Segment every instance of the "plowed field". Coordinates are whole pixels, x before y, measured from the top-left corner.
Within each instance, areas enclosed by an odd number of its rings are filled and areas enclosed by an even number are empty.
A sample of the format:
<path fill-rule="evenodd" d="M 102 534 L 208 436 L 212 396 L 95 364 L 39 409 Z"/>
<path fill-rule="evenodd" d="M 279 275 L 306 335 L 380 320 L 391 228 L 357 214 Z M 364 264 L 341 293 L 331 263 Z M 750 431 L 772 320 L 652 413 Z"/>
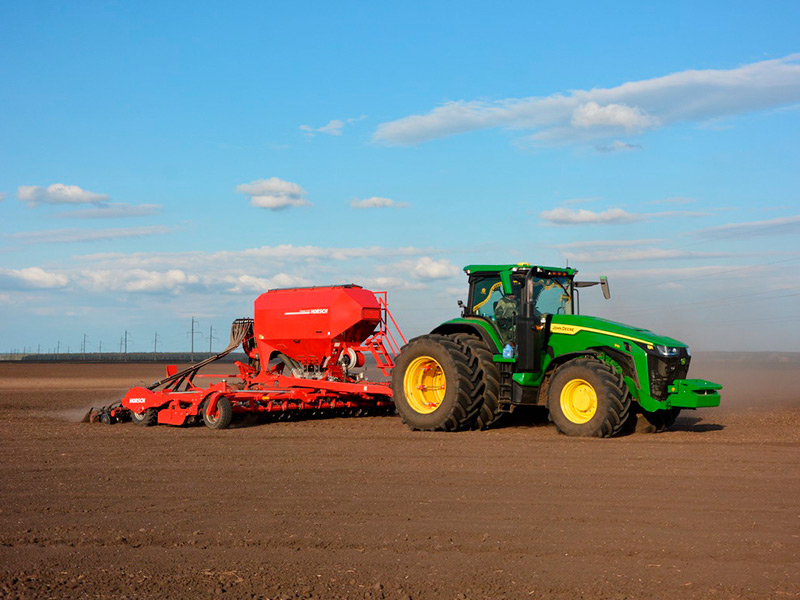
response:
<path fill-rule="evenodd" d="M 216 432 L 201 426 L 184 428 L 91 425 L 78 423 L 87 408 L 118 400 L 129 386 L 155 380 L 164 370 L 159 365 L 0 364 L 0 597 L 53 598 L 491 598 L 642 598 L 800 598 L 800 390 L 797 363 L 702 361 L 694 363 L 691 375 L 723 382 L 723 407 L 682 414 L 672 431 L 604 440 L 564 438 L 535 410 L 516 415 L 509 426 L 492 431 L 451 434 L 412 433 L 395 417 L 312 420 L 240 426 Z"/>

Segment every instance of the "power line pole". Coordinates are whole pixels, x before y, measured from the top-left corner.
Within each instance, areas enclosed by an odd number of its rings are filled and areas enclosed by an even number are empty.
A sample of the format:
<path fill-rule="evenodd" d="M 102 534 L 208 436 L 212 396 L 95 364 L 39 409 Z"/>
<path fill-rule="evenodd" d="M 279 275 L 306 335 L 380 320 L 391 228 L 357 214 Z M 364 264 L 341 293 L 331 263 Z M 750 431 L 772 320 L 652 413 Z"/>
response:
<path fill-rule="evenodd" d="M 154 359 L 156 358 L 157 352 L 158 334 L 159 333 L 155 332 L 154 339 L 154 352 L 153 350 L 154 355 Z"/>
<path fill-rule="evenodd" d="M 212 342 L 214 339 L 218 339 L 213 334 L 213 325 L 210 326 L 209 341 L 209 353 L 212 353 Z"/>
<path fill-rule="evenodd" d="M 56 354 L 57 355 L 61 354 L 60 353 L 60 339 L 57 343 Z"/>
<path fill-rule="evenodd" d="M 98 352 L 99 354 L 102 353 L 102 341 L 100 341 L 99 344 Z"/>
<path fill-rule="evenodd" d="M 195 329 L 195 325 L 196 321 L 194 317 L 192 317 L 191 322 L 191 354 L 190 361 L 194 363 L 194 345 Z"/>
<path fill-rule="evenodd" d="M 81 352 L 85 355 L 86 351 L 87 335 L 88 334 L 84 333 L 83 338 L 83 340 L 81 348 Z"/>
<path fill-rule="evenodd" d="M 128 350 L 128 332 L 129 331 L 125 330 L 124 337 L 124 351 L 127 356 Z"/>

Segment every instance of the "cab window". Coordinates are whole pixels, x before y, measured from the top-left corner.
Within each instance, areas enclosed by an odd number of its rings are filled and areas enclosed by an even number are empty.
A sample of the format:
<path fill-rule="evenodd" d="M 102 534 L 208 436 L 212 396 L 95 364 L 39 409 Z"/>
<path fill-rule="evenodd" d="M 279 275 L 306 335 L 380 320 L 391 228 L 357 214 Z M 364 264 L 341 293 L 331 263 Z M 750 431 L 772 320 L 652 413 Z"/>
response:
<path fill-rule="evenodd" d="M 472 313 L 488 319 L 494 323 L 504 343 L 514 343 L 516 335 L 516 323 L 519 310 L 522 285 L 522 281 L 518 279 L 512 279 L 512 294 L 505 294 L 499 276 L 489 276 L 474 279 L 471 302 Z"/>
<path fill-rule="evenodd" d="M 471 304 L 473 314 L 494 320 L 494 312 L 495 304 L 502 298 L 503 294 L 502 283 L 499 277 L 485 277 L 476 279 L 473 286 L 473 295 Z"/>

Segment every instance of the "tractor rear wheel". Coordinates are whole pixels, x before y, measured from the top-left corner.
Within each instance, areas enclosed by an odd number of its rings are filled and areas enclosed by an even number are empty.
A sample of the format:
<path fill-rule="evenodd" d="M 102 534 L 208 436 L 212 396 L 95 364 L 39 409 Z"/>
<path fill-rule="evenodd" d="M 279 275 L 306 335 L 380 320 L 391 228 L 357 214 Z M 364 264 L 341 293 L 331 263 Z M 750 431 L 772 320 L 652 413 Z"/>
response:
<path fill-rule="evenodd" d="M 157 422 L 157 410 L 153 408 L 149 408 L 140 413 L 130 411 L 132 422 L 138 425 L 147 427 L 155 425 Z"/>
<path fill-rule="evenodd" d="M 595 437 L 611 437 L 622 431 L 631 410 L 631 397 L 624 383 L 622 375 L 606 363 L 591 357 L 582 357 L 570 361 L 557 368 L 550 381 L 548 388 L 548 406 L 551 418 L 560 432 L 572 436 Z"/>
<path fill-rule="evenodd" d="M 211 429 L 217 430 L 227 428 L 231 423 L 233 412 L 231 401 L 225 397 L 220 397 L 216 403 L 215 412 L 210 414 L 209 411 L 210 402 L 206 401 L 202 412 L 205 425 Z"/>
<path fill-rule="evenodd" d="M 480 375 L 474 368 L 475 361 L 466 347 L 450 337 L 432 334 L 415 338 L 402 348 L 392 372 L 393 402 L 404 423 L 414 430 L 437 431 L 457 431 L 471 428 L 476 420 L 482 399 Z"/>
<path fill-rule="evenodd" d="M 475 429 L 486 429 L 495 424 L 502 418 L 505 413 L 501 412 L 499 403 L 500 375 L 488 346 L 483 340 L 476 336 L 462 333 L 453 336 L 457 343 L 465 348 L 470 358 L 470 368 L 475 372 L 477 377 L 474 388 L 475 392 L 481 397 L 476 400 L 481 404 L 474 426 Z"/>

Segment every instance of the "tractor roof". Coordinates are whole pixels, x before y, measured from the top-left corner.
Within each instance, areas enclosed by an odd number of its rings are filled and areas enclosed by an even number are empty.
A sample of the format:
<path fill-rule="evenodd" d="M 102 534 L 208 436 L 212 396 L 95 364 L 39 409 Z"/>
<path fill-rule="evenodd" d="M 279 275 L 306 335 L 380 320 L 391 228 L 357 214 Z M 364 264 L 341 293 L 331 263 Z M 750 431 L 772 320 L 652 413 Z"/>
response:
<path fill-rule="evenodd" d="M 463 270 L 468 274 L 480 272 L 481 273 L 503 273 L 526 272 L 531 268 L 543 271 L 547 275 L 557 275 L 574 276 L 578 270 L 567 267 L 552 267 L 536 265 L 532 265 L 528 263 L 516 263 L 514 264 L 475 264 L 465 266 Z"/>

